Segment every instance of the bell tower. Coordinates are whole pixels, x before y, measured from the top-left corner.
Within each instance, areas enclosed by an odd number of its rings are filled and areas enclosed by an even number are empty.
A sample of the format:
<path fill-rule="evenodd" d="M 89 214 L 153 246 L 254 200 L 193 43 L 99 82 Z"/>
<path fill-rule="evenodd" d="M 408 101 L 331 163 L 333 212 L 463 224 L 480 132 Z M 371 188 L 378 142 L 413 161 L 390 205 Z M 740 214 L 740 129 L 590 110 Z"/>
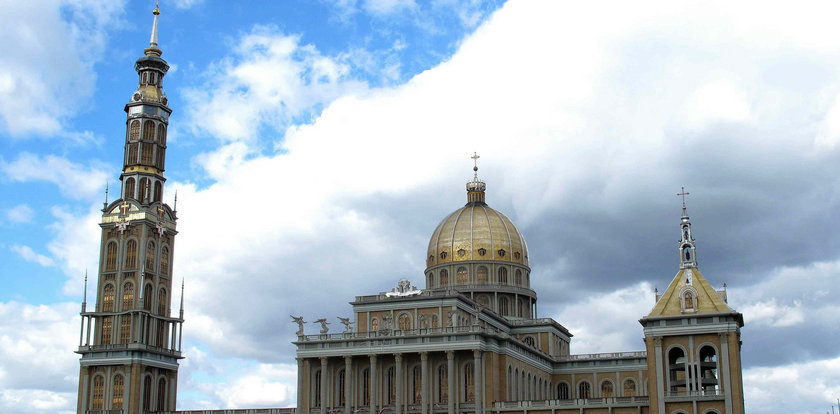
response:
<path fill-rule="evenodd" d="M 687 213 L 684 198 L 688 193 L 683 190 L 678 196 L 683 197 L 682 216 L 680 222 L 680 238 L 678 245 L 680 260 L 679 270 L 663 294 L 656 296 L 656 304 L 650 313 L 639 321 L 644 327 L 649 380 L 650 414 L 665 414 L 674 412 L 744 414 L 744 404 L 740 348 L 740 328 L 744 326 L 742 314 L 729 307 L 725 289 L 718 291 L 714 289 L 699 270 L 695 252 L 695 241 L 691 232 L 691 223 Z"/>
<path fill-rule="evenodd" d="M 120 196 L 110 203 L 106 200 L 102 209 L 100 259 L 94 307 L 87 309 L 87 277 L 81 312 L 82 319 L 78 352 L 81 356 L 77 413 L 114 412 L 131 414 L 152 411 L 175 411 L 179 362 L 181 356 L 181 335 L 183 323 L 183 281 L 181 287 L 181 305 L 177 315 L 172 315 L 171 302 L 174 287 L 172 268 L 177 217 L 175 209 L 163 202 L 163 194 L 167 128 L 171 111 L 161 85 L 169 67 L 158 47 L 158 19 L 160 11 L 157 5 L 153 11 L 153 24 L 149 46 L 134 65 L 138 75 L 138 86 L 124 109 L 127 114 Z"/>

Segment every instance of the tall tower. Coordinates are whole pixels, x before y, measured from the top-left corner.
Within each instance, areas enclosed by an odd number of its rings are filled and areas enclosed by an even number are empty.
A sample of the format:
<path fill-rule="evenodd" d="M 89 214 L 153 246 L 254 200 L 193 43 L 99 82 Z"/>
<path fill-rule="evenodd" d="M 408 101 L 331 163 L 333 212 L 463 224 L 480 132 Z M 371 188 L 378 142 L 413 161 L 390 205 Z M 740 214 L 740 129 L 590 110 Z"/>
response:
<path fill-rule="evenodd" d="M 655 306 L 649 314 L 640 320 L 644 328 L 649 380 L 650 414 L 665 414 L 675 412 L 703 413 L 709 411 L 728 414 L 744 414 L 743 384 L 741 376 L 740 329 L 744 324 L 742 315 L 728 306 L 726 290 L 716 291 L 699 270 L 695 254 L 695 241 L 691 232 L 691 224 L 683 199 L 679 241 L 680 269 L 663 294 L 657 296 Z M 677 195 L 684 197 L 689 194 L 683 191 Z"/>
<path fill-rule="evenodd" d="M 157 43 L 159 8 L 155 6 L 150 44 L 135 64 L 140 83 L 124 109 L 127 115 L 120 197 L 111 203 L 106 202 L 102 210 L 100 259 L 95 307 L 87 309 L 87 285 L 81 312 L 82 319 L 78 354 L 82 354 L 77 409 L 78 414 L 97 412 L 143 413 L 147 411 L 174 411 L 176 402 L 178 362 L 181 357 L 181 333 L 183 322 L 183 299 L 177 316 L 171 316 L 171 301 L 173 289 L 172 261 L 176 233 L 176 212 L 162 201 L 163 192 L 167 126 L 171 112 L 161 84 L 169 68 Z"/>

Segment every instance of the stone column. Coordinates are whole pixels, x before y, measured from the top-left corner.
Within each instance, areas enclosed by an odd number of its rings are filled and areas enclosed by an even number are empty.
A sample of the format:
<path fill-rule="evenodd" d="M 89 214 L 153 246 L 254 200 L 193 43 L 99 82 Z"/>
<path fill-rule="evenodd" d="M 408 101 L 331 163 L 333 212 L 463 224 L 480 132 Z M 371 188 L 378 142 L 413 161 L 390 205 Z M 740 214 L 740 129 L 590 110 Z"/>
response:
<path fill-rule="evenodd" d="M 719 334 L 720 340 L 720 346 L 721 354 L 718 359 L 720 364 L 719 381 L 718 389 L 722 388 L 725 398 L 725 407 L 727 413 L 732 413 L 733 408 L 731 384 L 731 376 L 729 362 L 729 347 L 728 334 L 726 333 Z M 723 384 L 720 384 L 721 380 L 722 379 Z"/>
<path fill-rule="evenodd" d="M 328 376 L 327 372 L 328 364 L 328 358 L 324 357 L 320 357 L 321 367 L 320 390 L 320 414 L 327 414 L 327 395 L 328 397 L 327 387 L 328 381 L 327 383 Z"/>
<path fill-rule="evenodd" d="M 300 357 L 296 358 L 297 362 L 298 375 L 297 376 L 297 409 L 299 413 L 302 413 L 303 407 L 303 402 L 304 388 L 303 390 L 304 382 L 304 359 Z"/>
<path fill-rule="evenodd" d="M 482 351 L 478 350 L 474 350 L 474 379 L 475 413 L 478 414 L 483 414 L 483 389 L 482 366 Z"/>
<path fill-rule="evenodd" d="M 657 414 L 665 414 L 665 404 L 664 400 L 665 392 L 664 370 L 662 350 L 662 337 L 654 337 L 654 348 L 656 372 L 656 382 L 658 401 Z"/>
<path fill-rule="evenodd" d="M 345 356 L 344 386 L 345 412 L 345 414 L 351 414 L 352 394 L 351 378 L 354 377 L 351 375 L 352 369 L 352 356 Z"/>
<path fill-rule="evenodd" d="M 403 406 L 403 374 L 402 369 L 403 367 L 402 354 L 395 354 L 395 373 L 396 389 L 395 414 L 401 414 Z"/>
<path fill-rule="evenodd" d="M 421 414 L 428 414 L 429 399 L 428 386 L 428 352 L 420 352 L 421 364 Z"/>
<path fill-rule="evenodd" d="M 376 355 L 370 355 L 370 385 L 369 383 L 370 391 L 370 403 L 369 414 L 375 414 L 377 411 L 376 396 L 377 398 L 377 379 L 376 381 L 377 375 Z"/>
<path fill-rule="evenodd" d="M 456 382 L 455 377 L 455 360 L 454 351 L 446 351 L 447 359 L 447 377 L 448 397 L 447 401 L 448 405 L 448 414 L 455 414 L 455 401 L 456 395 L 455 386 Z"/>

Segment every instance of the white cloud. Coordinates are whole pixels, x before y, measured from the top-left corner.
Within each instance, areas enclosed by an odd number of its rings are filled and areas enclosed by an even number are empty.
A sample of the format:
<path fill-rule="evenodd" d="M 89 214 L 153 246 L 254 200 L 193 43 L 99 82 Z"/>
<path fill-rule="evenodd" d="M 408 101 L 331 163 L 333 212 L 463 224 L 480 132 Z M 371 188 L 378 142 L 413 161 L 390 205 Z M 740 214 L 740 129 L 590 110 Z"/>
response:
<path fill-rule="evenodd" d="M 184 9 L 189 9 L 196 6 L 202 5 L 204 2 L 204 0 L 175 0 L 174 3 L 177 8 Z"/>
<path fill-rule="evenodd" d="M 367 12 L 376 15 L 385 15 L 395 13 L 400 11 L 417 7 L 417 4 L 412 0 L 364 0 L 363 7 Z"/>
<path fill-rule="evenodd" d="M 14 223 L 29 223 L 32 219 L 34 215 L 34 211 L 26 204 L 21 204 L 7 210 L 6 215 L 7 220 Z"/>
<path fill-rule="evenodd" d="M 78 356 L 69 351 L 78 343 L 79 315 L 79 304 L 73 303 L 34 306 L 15 302 L 1 302 L 0 307 L 0 345 L 4 350 L 0 355 L 0 405 L 1 412 L 18 413 L 28 412 L 39 413 L 72 412 L 74 408 L 79 366 Z"/>
<path fill-rule="evenodd" d="M 54 261 L 50 258 L 44 255 L 37 253 L 31 248 L 29 246 L 19 245 L 14 245 L 9 248 L 16 253 L 25 260 L 34 263 L 38 264 L 45 267 L 54 265 Z"/>
<path fill-rule="evenodd" d="M 78 138 L 86 135 L 63 129 L 64 120 L 82 111 L 94 90 L 95 72 L 92 66 L 100 60 L 106 39 L 105 29 L 113 25 L 122 11 L 124 0 L 49 0 L 42 1 L 14 3 L 14 13 L 5 13 L 0 19 L 0 37 L 5 44 L 14 45 L 4 52 L 4 57 L 0 61 L 0 128 L 11 135 L 20 137 L 32 134 L 65 136 L 71 138 Z"/>
<path fill-rule="evenodd" d="M 5 162 L 0 158 L 0 171 L 10 179 L 19 182 L 43 181 L 55 184 L 59 192 L 66 197 L 77 199 L 92 199 L 104 194 L 104 186 L 108 175 L 100 166 L 91 166 L 87 167 L 71 161 L 66 158 L 52 155 L 43 156 L 31 153 L 23 152 L 14 161 Z"/>
<path fill-rule="evenodd" d="M 54 238 L 47 244 L 47 249 L 67 277 L 63 290 L 64 294 L 80 297 L 83 289 L 85 273 L 96 275 L 98 271 L 99 253 L 99 243 L 101 235 L 101 230 L 98 225 L 102 213 L 94 206 L 85 214 L 78 214 L 61 207 L 53 207 L 51 211 L 55 221 L 48 226 L 55 234 Z M 91 286 L 95 283 L 95 277 L 91 277 Z"/>
<path fill-rule="evenodd" d="M 801 301 L 795 300 L 792 306 L 779 305 L 774 297 L 769 300 L 755 303 L 744 307 L 740 310 L 745 316 L 745 323 L 754 324 L 764 324 L 775 327 L 787 327 L 805 322 L 806 316 L 802 309 L 802 305 Z"/>
<path fill-rule="evenodd" d="M 225 407 L 283 407 L 295 404 L 297 370 L 297 366 L 292 364 L 259 364 L 251 373 L 242 376 L 222 385 L 214 391 L 216 395 L 223 403 Z"/>
<path fill-rule="evenodd" d="M 323 55 L 313 45 L 300 45 L 298 37 L 281 35 L 274 27 L 257 27 L 250 33 L 242 37 L 235 48 L 236 54 L 225 59 L 214 66 L 204 86 L 187 90 L 189 124 L 194 132 L 207 133 L 225 141 L 241 141 L 252 144 L 260 130 L 265 127 L 281 130 L 297 117 L 306 115 L 311 110 L 351 91 L 364 88 L 364 84 L 347 78 L 349 68 L 345 64 Z M 207 113 L 215 114 L 208 118 Z"/>
<path fill-rule="evenodd" d="M 840 358 L 824 359 L 802 363 L 797 363 L 776 367 L 759 367 L 744 370 L 744 391 L 748 410 L 754 412 L 771 412 L 801 414 L 812 413 L 838 403 L 837 399 L 840 394 Z"/>

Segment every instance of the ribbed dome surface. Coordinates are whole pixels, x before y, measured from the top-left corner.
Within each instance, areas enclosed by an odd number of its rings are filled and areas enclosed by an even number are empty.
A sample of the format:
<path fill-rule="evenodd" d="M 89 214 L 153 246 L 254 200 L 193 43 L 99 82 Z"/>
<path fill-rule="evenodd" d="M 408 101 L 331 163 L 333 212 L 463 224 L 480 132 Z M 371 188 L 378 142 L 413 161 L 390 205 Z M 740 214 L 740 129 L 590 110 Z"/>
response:
<path fill-rule="evenodd" d="M 491 208 L 482 202 L 472 202 L 447 216 L 436 228 L 430 240 L 427 256 L 427 267 L 448 263 L 464 261 L 495 261 L 528 265 L 528 257 L 527 246 L 524 239 L 516 227 L 505 215 Z"/>

